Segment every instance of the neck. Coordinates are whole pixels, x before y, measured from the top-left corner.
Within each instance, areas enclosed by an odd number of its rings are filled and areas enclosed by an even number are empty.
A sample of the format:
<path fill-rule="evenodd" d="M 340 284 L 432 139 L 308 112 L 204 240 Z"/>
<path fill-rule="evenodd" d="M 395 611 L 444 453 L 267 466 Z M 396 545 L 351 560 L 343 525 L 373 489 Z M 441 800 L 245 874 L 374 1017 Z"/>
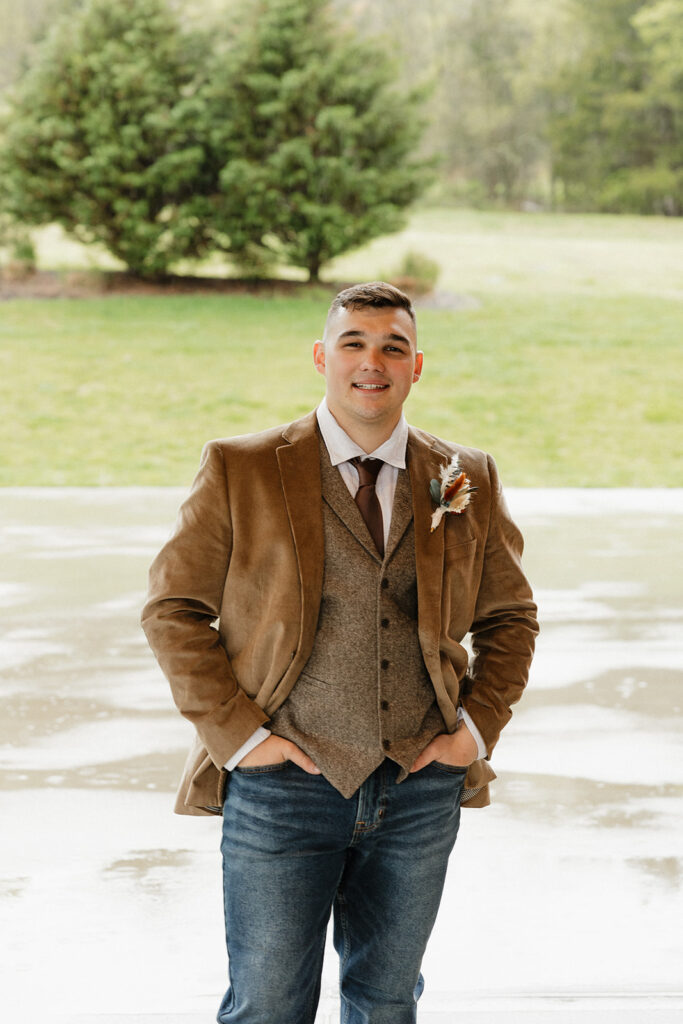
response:
<path fill-rule="evenodd" d="M 351 439 L 367 454 L 374 451 L 390 438 L 399 421 L 400 416 L 393 422 L 389 424 L 377 422 L 358 422 L 354 420 L 350 422 L 330 406 L 330 411 L 340 426 Z"/>

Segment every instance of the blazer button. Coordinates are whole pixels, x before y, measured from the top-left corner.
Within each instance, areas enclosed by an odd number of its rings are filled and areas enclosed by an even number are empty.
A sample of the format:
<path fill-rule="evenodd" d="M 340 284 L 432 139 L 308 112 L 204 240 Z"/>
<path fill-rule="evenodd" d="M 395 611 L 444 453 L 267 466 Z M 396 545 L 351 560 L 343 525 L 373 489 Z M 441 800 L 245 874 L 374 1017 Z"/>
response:
<path fill-rule="evenodd" d="M 389 710 L 390 706 L 389 702 L 386 700 L 382 700 L 380 705 L 382 710 L 385 711 Z"/>
<path fill-rule="evenodd" d="M 382 589 L 387 589 L 389 586 L 389 581 L 387 578 L 383 578 L 381 582 L 381 585 Z"/>
<path fill-rule="evenodd" d="M 391 741 L 390 741 L 386 739 L 382 741 L 382 745 L 385 750 L 389 750 L 391 747 Z"/>
<path fill-rule="evenodd" d="M 386 671 L 389 667 L 390 663 L 387 659 L 382 659 L 381 662 L 381 669 Z"/>
<path fill-rule="evenodd" d="M 388 618 L 384 618 L 381 620 L 381 624 L 382 628 L 387 628 L 389 625 L 389 620 Z"/>

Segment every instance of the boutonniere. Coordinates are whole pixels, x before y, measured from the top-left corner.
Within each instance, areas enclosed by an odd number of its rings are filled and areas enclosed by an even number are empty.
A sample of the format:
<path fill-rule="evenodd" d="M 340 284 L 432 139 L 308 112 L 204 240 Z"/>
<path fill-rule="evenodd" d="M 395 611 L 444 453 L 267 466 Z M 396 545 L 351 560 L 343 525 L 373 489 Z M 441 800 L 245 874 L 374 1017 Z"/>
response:
<path fill-rule="evenodd" d="M 437 507 L 431 518 L 431 533 L 437 528 L 444 514 L 449 513 L 459 514 L 463 512 L 470 502 L 470 495 L 478 489 L 472 486 L 465 472 L 460 470 L 458 456 L 454 455 L 448 463 L 441 468 L 440 481 L 434 478 L 430 482 L 430 495 Z"/>

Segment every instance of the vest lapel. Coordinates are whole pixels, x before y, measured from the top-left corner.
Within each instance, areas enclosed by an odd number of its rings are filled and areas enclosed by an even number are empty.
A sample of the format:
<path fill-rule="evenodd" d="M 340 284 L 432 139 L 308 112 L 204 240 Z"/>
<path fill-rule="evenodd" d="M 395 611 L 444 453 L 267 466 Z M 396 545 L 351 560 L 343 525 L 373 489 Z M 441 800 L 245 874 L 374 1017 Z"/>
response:
<path fill-rule="evenodd" d="M 413 517 L 413 509 L 410 478 L 407 470 L 399 470 L 393 505 L 390 529 L 386 547 L 386 560 L 390 558 L 401 541 Z"/>
<path fill-rule="evenodd" d="M 332 466 L 326 446 L 321 438 L 320 443 L 320 455 L 323 498 L 351 533 L 376 561 L 382 561 L 379 555 L 362 515 L 344 482 L 337 468 Z"/>

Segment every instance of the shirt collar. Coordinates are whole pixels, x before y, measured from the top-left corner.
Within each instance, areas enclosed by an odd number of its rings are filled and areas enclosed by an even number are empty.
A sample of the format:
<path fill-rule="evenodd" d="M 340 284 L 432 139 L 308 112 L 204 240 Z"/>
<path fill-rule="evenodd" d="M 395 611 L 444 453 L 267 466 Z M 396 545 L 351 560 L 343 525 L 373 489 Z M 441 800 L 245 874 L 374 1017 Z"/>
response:
<path fill-rule="evenodd" d="M 406 465 L 405 459 L 408 436 L 408 425 L 403 414 L 390 437 L 369 455 L 352 440 L 339 424 L 330 411 L 325 397 L 316 410 L 318 424 L 333 467 L 359 456 L 377 458 L 399 469 L 405 469 Z"/>

